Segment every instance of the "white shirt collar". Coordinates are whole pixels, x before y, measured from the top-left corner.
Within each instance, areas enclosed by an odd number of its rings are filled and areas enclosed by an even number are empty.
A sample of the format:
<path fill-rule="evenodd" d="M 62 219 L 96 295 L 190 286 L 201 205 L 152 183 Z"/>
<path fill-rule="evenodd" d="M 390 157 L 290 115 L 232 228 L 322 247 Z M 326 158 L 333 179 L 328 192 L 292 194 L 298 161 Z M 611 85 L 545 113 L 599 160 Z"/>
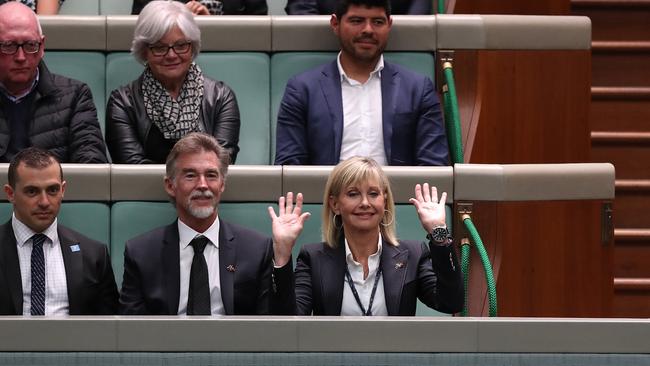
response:
<path fill-rule="evenodd" d="M 194 239 L 197 235 L 202 235 L 208 238 L 211 244 L 215 246 L 218 250 L 219 246 L 219 233 L 220 225 L 218 216 L 216 216 L 214 221 L 212 225 L 204 232 L 200 233 L 191 228 L 179 219 L 178 220 L 179 240 L 180 248 L 183 249 L 187 247 L 193 238 Z"/>
<path fill-rule="evenodd" d="M 12 227 L 14 234 L 16 238 L 16 242 L 18 246 L 22 247 L 31 239 L 33 235 L 38 234 L 26 225 L 19 220 L 13 212 L 12 217 Z M 51 246 L 58 242 L 57 218 L 55 218 L 54 222 L 47 228 L 42 232 L 49 240 L 45 244 L 49 243 Z"/>
<path fill-rule="evenodd" d="M 337 57 L 337 65 L 340 75 L 340 81 L 342 82 L 346 81 L 351 84 L 361 84 L 355 80 L 348 77 L 344 70 L 340 61 L 341 55 L 340 51 Z M 384 68 L 383 53 L 379 59 L 374 69 L 370 74 L 369 79 L 376 75 L 377 77 L 381 78 L 381 72 Z"/>
<path fill-rule="evenodd" d="M 376 264 L 378 267 L 378 261 L 381 256 L 383 243 L 381 235 L 379 235 L 377 246 L 377 251 L 369 256 L 369 263 L 374 261 L 376 258 Z M 354 258 L 349 246 L 347 239 L 345 239 L 346 262 L 350 265 L 360 265 L 360 263 L 354 260 Z M 370 268 L 371 272 L 375 268 Z"/>

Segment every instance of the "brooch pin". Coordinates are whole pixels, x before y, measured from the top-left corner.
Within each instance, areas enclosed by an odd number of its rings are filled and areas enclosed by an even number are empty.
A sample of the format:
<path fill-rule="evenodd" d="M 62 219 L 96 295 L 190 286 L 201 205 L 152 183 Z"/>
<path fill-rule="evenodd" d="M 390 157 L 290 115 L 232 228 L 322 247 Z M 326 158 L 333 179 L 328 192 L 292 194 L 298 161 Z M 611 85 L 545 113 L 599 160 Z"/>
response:
<path fill-rule="evenodd" d="M 403 262 L 397 262 L 395 265 L 395 269 L 402 269 L 405 265 L 405 263 Z"/>
<path fill-rule="evenodd" d="M 231 265 L 226 266 L 226 270 L 230 272 L 235 272 L 236 268 L 233 264 L 229 264 Z"/>
<path fill-rule="evenodd" d="M 80 247 L 79 244 L 73 244 L 75 245 L 70 245 L 70 248 L 71 252 L 78 252 L 80 251 Z"/>

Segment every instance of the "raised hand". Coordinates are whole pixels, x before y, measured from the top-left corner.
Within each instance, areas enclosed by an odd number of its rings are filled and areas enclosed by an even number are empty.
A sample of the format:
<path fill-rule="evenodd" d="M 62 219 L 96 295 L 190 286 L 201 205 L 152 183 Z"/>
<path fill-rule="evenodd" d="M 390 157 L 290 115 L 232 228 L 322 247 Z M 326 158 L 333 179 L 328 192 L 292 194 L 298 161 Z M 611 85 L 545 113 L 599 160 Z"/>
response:
<path fill-rule="evenodd" d="M 446 218 L 445 204 L 447 193 L 443 191 L 438 202 L 438 198 L 437 188 L 433 185 L 429 190 L 429 184 L 424 182 L 423 186 L 416 184 L 415 189 L 415 198 L 410 198 L 409 200 L 416 208 L 419 218 L 424 229 L 429 233 L 433 230 L 434 227 L 446 224 L 445 218 Z"/>
<path fill-rule="evenodd" d="M 185 4 L 188 9 L 195 15 L 210 15 L 208 8 L 199 2 L 194 0 L 193 0 L 191 1 L 190 1 Z"/>
<path fill-rule="evenodd" d="M 268 206 L 268 211 L 272 221 L 272 226 L 274 254 L 275 265 L 280 267 L 285 265 L 290 259 L 292 249 L 304 226 L 304 222 L 310 217 L 310 213 L 306 212 L 302 213 L 303 196 L 301 192 L 296 195 L 296 203 L 294 208 L 293 201 L 293 192 L 288 192 L 286 198 L 282 196 L 278 199 L 279 213 L 277 216 L 272 206 Z"/>

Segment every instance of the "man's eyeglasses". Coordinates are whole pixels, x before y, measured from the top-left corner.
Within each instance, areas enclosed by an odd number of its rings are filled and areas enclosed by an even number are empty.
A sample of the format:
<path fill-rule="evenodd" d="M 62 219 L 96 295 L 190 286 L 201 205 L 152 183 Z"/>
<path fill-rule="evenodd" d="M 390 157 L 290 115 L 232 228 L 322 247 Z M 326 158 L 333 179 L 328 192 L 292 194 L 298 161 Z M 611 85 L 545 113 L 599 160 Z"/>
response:
<path fill-rule="evenodd" d="M 178 43 L 171 45 L 165 45 L 155 44 L 148 47 L 151 52 L 154 56 L 163 56 L 167 55 L 170 49 L 173 49 L 175 53 L 179 55 L 181 54 L 185 54 L 190 51 L 192 45 L 191 41 L 185 41 L 187 42 Z"/>
<path fill-rule="evenodd" d="M 11 55 L 15 54 L 21 47 L 25 53 L 29 54 L 33 54 L 37 53 L 40 49 L 41 43 L 40 41 L 28 41 L 21 43 L 11 41 L 6 42 L 0 42 L 0 52 L 4 54 Z"/>

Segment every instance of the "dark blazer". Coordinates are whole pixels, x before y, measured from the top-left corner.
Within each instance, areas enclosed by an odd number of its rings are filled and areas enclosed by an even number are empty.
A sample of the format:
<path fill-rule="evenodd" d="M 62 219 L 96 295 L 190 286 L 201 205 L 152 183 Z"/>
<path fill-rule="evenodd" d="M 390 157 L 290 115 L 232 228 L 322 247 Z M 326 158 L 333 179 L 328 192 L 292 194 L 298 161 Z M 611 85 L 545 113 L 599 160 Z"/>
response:
<path fill-rule="evenodd" d="M 275 165 L 335 165 L 339 163 L 343 132 L 343 113 L 340 75 L 336 60 L 293 77 L 288 81 L 277 118 L 276 150 Z M 448 165 L 448 147 L 439 100 L 430 79 L 397 65 L 385 62 L 381 75 L 383 135 L 385 152 L 389 165 Z"/>
<path fill-rule="evenodd" d="M 385 299 L 388 315 L 395 316 L 414 316 L 416 311 L 417 299 L 433 309 L 446 313 L 454 313 L 462 310 L 464 299 L 462 275 L 457 262 L 456 255 L 451 245 L 445 246 L 426 245 L 416 241 L 400 241 L 398 247 L 384 243 L 381 256 L 382 276 L 384 287 Z M 295 298 L 295 315 L 340 315 L 343 297 L 346 260 L 345 259 L 345 247 L 343 242 L 334 249 L 323 243 L 303 245 L 298 258 L 295 272 L 292 276 L 291 263 L 285 266 L 275 274 L 279 295 L 289 301 Z M 295 294 L 291 291 L 295 287 Z"/>
<path fill-rule="evenodd" d="M 335 12 L 337 0 L 288 0 L 285 10 L 288 15 L 329 15 Z M 417 14 L 427 15 L 432 14 L 432 0 L 391 0 L 391 14 L 408 14 L 412 15 Z"/>
<path fill-rule="evenodd" d="M 117 313 L 118 303 L 118 294 L 110 259 L 106 245 L 93 240 L 61 225 L 58 225 L 58 235 L 63 256 L 68 294 L 69 310 L 69 315 L 112 315 Z M 19 261 L 14 232 L 10 221 L 0 226 L 0 315 L 23 315 L 23 295 Z M 70 247 L 78 244 L 81 250 L 73 252 Z"/>
<path fill-rule="evenodd" d="M 165 163 L 166 158 L 175 141 L 165 141 L 162 133 L 149 118 L 145 110 L 143 96 L 141 92 L 142 76 L 132 82 L 113 91 L 109 97 L 106 113 L 106 140 L 113 162 L 122 164 Z M 230 154 L 231 162 L 235 162 L 239 150 L 240 114 L 235 95 L 231 88 L 223 82 L 204 77 L 204 93 L 199 117 L 199 121 L 203 126 L 205 132 L 215 137 L 219 142 Z"/>
<path fill-rule="evenodd" d="M 178 315 L 180 284 L 180 264 L 179 237 L 177 221 L 167 226 L 161 227 L 130 240 L 126 244 L 124 256 L 124 274 L 120 300 L 120 313 L 128 315 L 134 314 L 149 315 Z M 251 315 L 272 313 L 272 275 L 273 267 L 272 260 L 273 252 L 271 239 L 239 226 L 220 221 L 219 244 L 219 254 L 221 293 L 226 315 Z"/>
<path fill-rule="evenodd" d="M 266 0 L 222 0 L 223 6 L 223 11 L 224 15 L 266 15 L 268 11 Z M 132 15 L 138 15 L 142 10 L 151 0 L 133 0 L 132 11 Z M 185 3 L 189 0 L 176 0 Z"/>

